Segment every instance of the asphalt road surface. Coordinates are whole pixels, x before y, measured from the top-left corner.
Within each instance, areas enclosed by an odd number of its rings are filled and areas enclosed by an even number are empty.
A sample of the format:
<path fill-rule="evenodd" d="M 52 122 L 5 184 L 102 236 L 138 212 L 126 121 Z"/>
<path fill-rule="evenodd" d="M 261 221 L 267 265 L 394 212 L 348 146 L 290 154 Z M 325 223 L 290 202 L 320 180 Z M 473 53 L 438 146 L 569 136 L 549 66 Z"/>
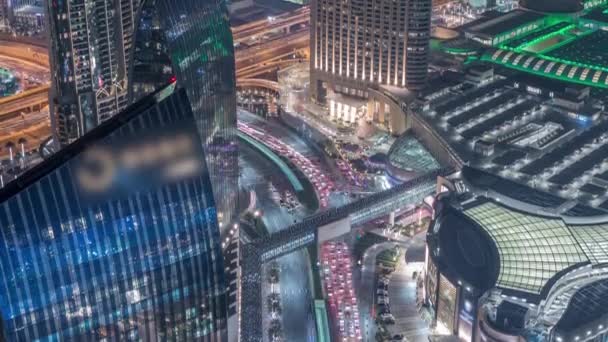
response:
<path fill-rule="evenodd" d="M 281 301 L 283 308 L 283 326 L 285 334 L 285 341 L 302 342 L 310 342 L 315 341 L 315 331 L 314 314 L 312 306 L 312 298 L 309 279 L 309 262 L 305 250 L 301 250 L 277 259 L 281 269 L 280 276 Z M 278 191 L 284 191 L 290 188 L 289 182 L 276 172 L 276 167 L 252 149 L 246 148 L 240 148 L 240 162 L 241 172 L 240 183 L 243 188 L 255 191 L 257 196 L 257 208 L 262 210 L 262 218 L 270 232 L 280 231 L 292 223 L 296 219 L 300 219 L 307 214 L 304 210 L 290 213 L 284 208 L 280 207 L 273 199 L 269 184 L 271 180 Z"/>

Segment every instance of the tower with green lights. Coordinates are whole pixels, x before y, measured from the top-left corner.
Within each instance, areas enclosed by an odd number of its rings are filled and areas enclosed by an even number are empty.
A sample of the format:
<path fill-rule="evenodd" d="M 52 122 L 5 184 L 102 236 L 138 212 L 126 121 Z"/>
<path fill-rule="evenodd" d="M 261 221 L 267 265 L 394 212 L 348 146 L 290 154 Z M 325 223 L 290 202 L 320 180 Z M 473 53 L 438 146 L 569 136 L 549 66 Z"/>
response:
<path fill-rule="evenodd" d="M 197 127 L 202 137 L 217 207 L 220 229 L 227 227 L 233 218 L 238 197 L 238 151 L 236 139 L 236 113 L 235 66 L 233 42 L 226 4 L 223 0 L 145 0 L 142 4 L 139 12 L 129 78 L 129 97 L 132 102 L 153 91 L 168 81 L 176 81 L 179 86 L 185 88 L 190 99 L 197 123 Z"/>

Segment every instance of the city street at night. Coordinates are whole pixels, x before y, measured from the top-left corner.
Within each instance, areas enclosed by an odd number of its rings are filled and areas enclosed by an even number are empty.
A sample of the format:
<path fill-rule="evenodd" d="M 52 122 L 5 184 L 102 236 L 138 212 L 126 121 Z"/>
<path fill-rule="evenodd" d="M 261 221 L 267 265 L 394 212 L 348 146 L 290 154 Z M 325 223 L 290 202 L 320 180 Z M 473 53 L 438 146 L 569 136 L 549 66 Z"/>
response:
<path fill-rule="evenodd" d="M 0 0 L 0 342 L 198 342 L 608 342 L 608 0 L 66 0 Z"/>

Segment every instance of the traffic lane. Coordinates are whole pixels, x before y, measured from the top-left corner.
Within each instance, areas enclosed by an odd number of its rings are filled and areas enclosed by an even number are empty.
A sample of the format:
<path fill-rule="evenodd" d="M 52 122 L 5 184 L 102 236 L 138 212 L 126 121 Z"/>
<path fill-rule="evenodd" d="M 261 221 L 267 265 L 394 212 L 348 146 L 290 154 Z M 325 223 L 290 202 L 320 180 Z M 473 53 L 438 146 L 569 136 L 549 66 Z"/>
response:
<path fill-rule="evenodd" d="M 281 292 L 281 298 L 283 306 L 283 322 L 285 341 L 302 342 L 314 341 L 316 336 L 314 318 L 314 314 L 312 308 L 312 295 L 310 289 L 309 269 L 310 269 L 306 250 L 299 250 L 282 257 L 278 260 L 281 270 L 280 276 Z"/>
<path fill-rule="evenodd" d="M 309 44 L 309 32 L 300 32 L 293 37 L 289 36 L 284 39 L 265 46 L 254 46 L 247 49 L 240 50 L 237 54 L 235 60 L 236 69 L 238 70 L 249 65 L 260 63 L 266 60 L 269 60 L 278 55 L 283 55 L 292 53 L 298 50 L 307 49 Z"/>
<path fill-rule="evenodd" d="M 286 341 L 305 342 L 314 341 L 315 331 L 314 317 L 311 306 L 312 300 L 309 277 L 309 264 L 306 252 L 302 249 L 282 257 L 277 260 L 281 269 L 280 276 L 281 302 L 283 307 L 282 322 Z M 276 171 L 272 163 L 250 148 L 241 149 L 239 165 L 241 169 L 240 183 L 244 188 L 256 190 L 257 202 L 257 207 L 261 209 L 263 214 L 262 219 L 270 232 L 275 232 L 289 226 L 294 218 L 301 218 L 307 214 L 291 215 L 273 200 L 269 188 L 269 179 L 277 180 Z M 284 182 L 278 182 L 274 185 L 279 189 Z M 267 320 L 264 320 L 265 324 L 264 330 L 268 329 Z M 268 288 L 262 291 L 267 293 Z"/>
<path fill-rule="evenodd" d="M 277 154 L 287 158 L 298 170 L 302 172 L 312 185 L 319 200 L 319 204 L 321 208 L 325 208 L 329 203 L 329 197 L 335 192 L 340 190 L 341 185 L 335 174 L 332 174 L 331 169 L 326 163 L 324 156 L 319 152 L 310 148 L 303 139 L 298 136 L 277 123 L 264 121 L 254 118 L 255 116 L 247 112 L 240 110 L 238 124 L 240 131 L 256 139 L 264 144 Z"/>
<path fill-rule="evenodd" d="M 334 187 L 334 182 L 320 170 L 317 164 L 314 160 L 307 157 L 280 139 L 276 138 L 265 129 L 249 125 L 239 120 L 238 125 L 238 130 L 262 143 L 278 155 L 289 160 L 295 168 L 302 172 L 312 185 L 319 201 L 319 206 L 324 209 L 328 203 L 327 198 Z"/>
<path fill-rule="evenodd" d="M 0 52 L 0 65 L 5 66 L 13 70 L 20 71 L 28 73 L 41 73 L 47 76 L 50 76 L 49 67 L 45 65 L 38 64 L 34 62 L 20 59 L 16 57 L 4 55 Z"/>
<path fill-rule="evenodd" d="M 245 146 L 240 146 L 240 161 L 241 175 L 239 181 L 243 189 L 256 191 L 256 209 L 261 210 L 263 222 L 271 233 L 276 232 L 292 224 L 296 217 L 288 212 L 287 210 L 276 203 L 272 196 L 269 186 L 271 181 L 279 191 L 288 191 L 290 188 L 288 181 L 281 176 L 276 174 L 276 169 L 273 164 L 251 149 Z"/>
<path fill-rule="evenodd" d="M 375 245 L 369 248 L 364 255 L 362 265 L 358 272 L 353 272 L 353 281 L 355 285 L 361 320 L 361 325 L 365 341 L 375 341 L 376 327 L 373 315 L 374 309 L 375 282 L 376 272 L 376 258 L 379 253 L 385 250 L 395 247 L 398 244 L 391 242 Z"/>
<path fill-rule="evenodd" d="M 327 160 L 326 156 L 320 155 L 318 151 L 310 147 L 308 142 L 301 138 L 290 130 L 278 123 L 271 121 L 266 121 L 259 117 L 245 111 L 239 111 L 238 120 L 262 129 L 283 142 L 306 157 L 314 161 L 320 171 L 329 176 L 335 182 L 339 181 L 340 177 L 335 173 L 340 171 L 328 164 L 331 162 Z"/>

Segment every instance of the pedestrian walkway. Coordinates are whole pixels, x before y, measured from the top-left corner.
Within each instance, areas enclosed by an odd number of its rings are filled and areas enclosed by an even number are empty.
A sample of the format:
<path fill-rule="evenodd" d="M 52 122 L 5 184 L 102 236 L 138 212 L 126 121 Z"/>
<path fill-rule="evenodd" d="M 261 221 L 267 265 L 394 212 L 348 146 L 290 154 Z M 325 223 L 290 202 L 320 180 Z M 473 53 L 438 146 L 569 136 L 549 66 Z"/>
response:
<path fill-rule="evenodd" d="M 413 272 L 419 272 L 422 268 L 422 263 L 414 263 L 406 264 L 402 259 L 391 277 L 388 288 L 391 311 L 395 319 L 395 324 L 388 327 L 392 334 L 402 334 L 411 342 L 428 342 L 428 336 L 429 332 L 428 323 L 421 318 L 418 312 L 416 302 L 416 282 L 412 277 Z"/>

